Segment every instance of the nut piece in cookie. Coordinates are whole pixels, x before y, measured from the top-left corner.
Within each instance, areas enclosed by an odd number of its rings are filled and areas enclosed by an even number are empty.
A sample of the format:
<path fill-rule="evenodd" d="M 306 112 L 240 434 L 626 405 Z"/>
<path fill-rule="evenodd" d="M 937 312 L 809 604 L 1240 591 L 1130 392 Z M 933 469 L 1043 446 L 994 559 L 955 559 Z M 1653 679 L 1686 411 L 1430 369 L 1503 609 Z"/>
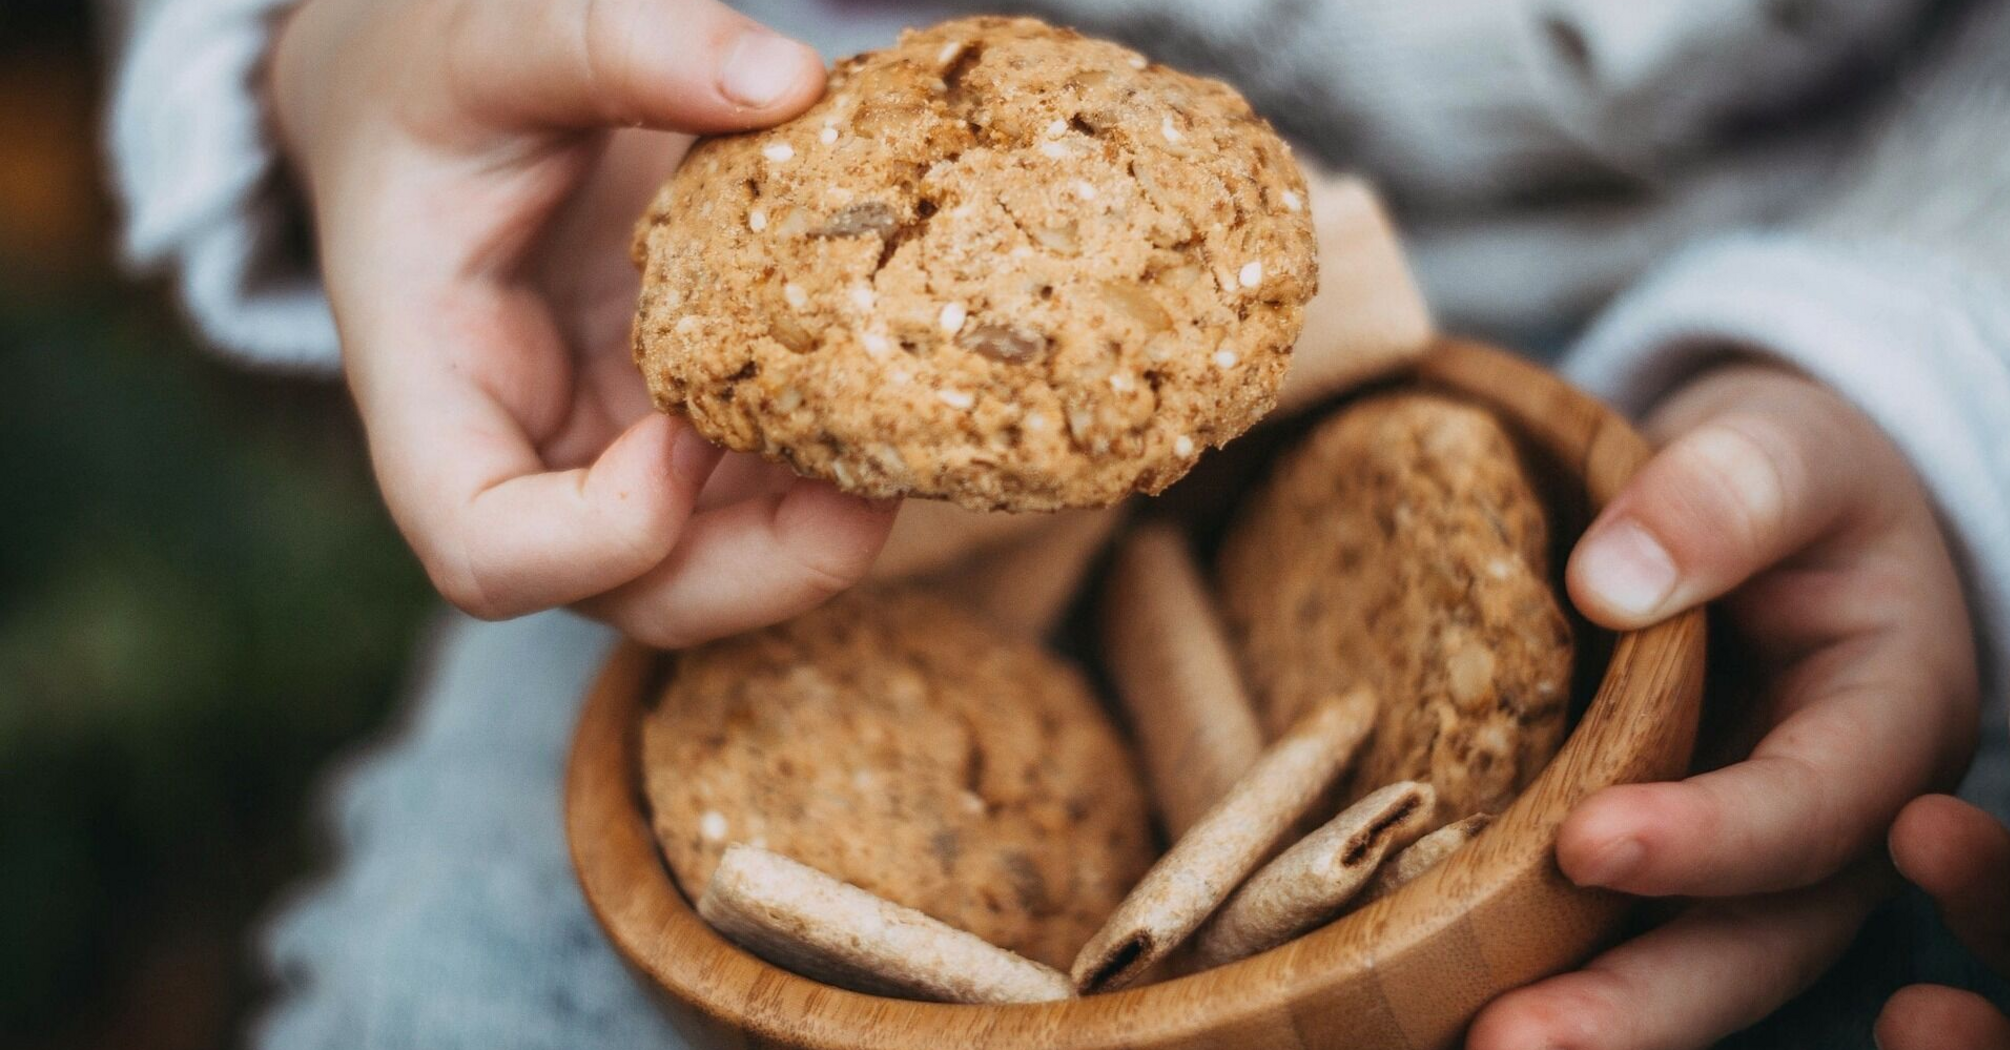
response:
<path fill-rule="evenodd" d="M 1205 448 L 1229 442 L 1272 408 L 1317 280 L 1315 240 L 1303 177 L 1277 134 L 1228 86 L 1146 62 L 1132 51 L 1032 20 L 983 17 L 906 33 L 895 47 L 838 62 L 823 100 L 787 125 L 700 142 L 648 210 L 634 245 L 644 281 L 634 333 L 636 357 L 659 408 L 687 416 L 706 437 L 736 450 L 757 452 L 861 495 L 937 497 L 976 509 L 1040 510 L 1108 505 L 1135 491 L 1158 492 L 1185 473 Z"/>
<path fill-rule="evenodd" d="M 668 683 L 642 726 L 643 780 L 654 829 L 672 873 L 693 900 L 702 898 L 723 852 L 734 842 L 768 849 L 1033 960 L 1064 966 L 1146 868 L 1154 855 L 1142 787 L 1128 753 L 1078 673 L 1033 645 L 993 629 L 959 607 L 917 590 L 857 590 L 788 623 L 677 653 Z"/>
<path fill-rule="evenodd" d="M 1320 424 L 1286 457 L 1229 531 L 1218 560 L 1218 576 L 1226 617 L 1266 727 L 1275 733 L 1321 696 L 1356 682 L 1372 685 L 1384 702 L 1373 739 L 1353 776 L 1351 798 L 1398 780 L 1423 780 L 1435 787 L 1444 819 L 1502 809 L 1553 755 L 1564 733 L 1572 660 L 1570 629 L 1547 577 L 1547 529 L 1542 507 L 1508 435 L 1491 414 L 1434 394 L 1394 394 L 1359 402 Z"/>

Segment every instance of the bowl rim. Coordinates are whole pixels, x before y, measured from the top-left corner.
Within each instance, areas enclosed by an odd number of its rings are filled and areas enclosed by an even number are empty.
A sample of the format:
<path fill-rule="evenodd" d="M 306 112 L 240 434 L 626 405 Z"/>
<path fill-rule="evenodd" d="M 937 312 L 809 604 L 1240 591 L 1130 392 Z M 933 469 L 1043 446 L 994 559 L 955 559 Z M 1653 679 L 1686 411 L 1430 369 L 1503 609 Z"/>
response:
<path fill-rule="evenodd" d="M 638 738 L 640 699 L 653 682 L 659 654 L 631 641 L 620 642 L 588 694 L 567 766 L 564 819 L 574 867 L 589 906 L 620 955 L 697 1024 L 786 1046 L 843 1050 L 862 1046 L 1115 1048 L 1181 1044 L 1283 1025 L 1309 1000 L 1348 1001 L 1349 985 L 1369 984 L 1395 1018 L 1402 1046 L 1438 1045 L 1447 1030 L 1441 1022 L 1410 1024 L 1390 1005 L 1382 979 L 1414 963 L 1480 952 L 1474 919 L 1491 904 L 1542 907 L 1543 929 L 1484 931 L 1513 943 L 1512 960 L 1480 959 L 1499 985 L 1479 998 L 1453 978 L 1430 990 L 1456 1000 L 1436 1012 L 1466 1018 L 1493 994 L 1578 962 L 1621 918 L 1627 899 L 1571 885 L 1555 871 L 1552 849 L 1556 828 L 1574 803 L 1605 785 L 1680 775 L 1688 766 L 1700 705 L 1704 634 L 1701 609 L 1652 627 L 1617 635 L 1593 698 L 1552 761 L 1496 821 L 1468 846 L 1398 891 L 1270 951 L 1215 969 L 1111 993 L 1052 1003 L 978 1007 L 892 999 L 832 987 L 773 966 L 730 943 L 699 918 L 664 866 L 641 798 Z M 1592 513 L 1602 507 L 1649 456 L 1649 446 L 1620 415 L 1536 365 L 1475 341 L 1442 338 L 1407 372 L 1416 383 L 1471 397 L 1501 413 L 1516 432 L 1581 480 Z"/>

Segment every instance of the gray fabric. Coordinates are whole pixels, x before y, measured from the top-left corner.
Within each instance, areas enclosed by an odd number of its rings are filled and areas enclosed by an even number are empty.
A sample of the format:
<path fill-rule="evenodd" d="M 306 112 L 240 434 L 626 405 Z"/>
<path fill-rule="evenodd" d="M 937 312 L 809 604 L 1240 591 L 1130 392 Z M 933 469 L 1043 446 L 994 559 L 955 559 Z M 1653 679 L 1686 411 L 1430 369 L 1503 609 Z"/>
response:
<path fill-rule="evenodd" d="M 277 986 L 275 1004 L 256 1029 L 253 1045 L 280 1050 L 381 1050 L 649 1048 L 681 1045 L 610 949 L 586 909 L 571 870 L 560 822 L 561 770 L 579 699 L 611 640 L 607 630 L 560 611 L 497 624 L 444 615 L 430 666 L 418 680 L 408 723 L 336 776 L 325 814 L 337 859 L 333 872 L 283 906 L 263 939 L 265 962 Z"/>

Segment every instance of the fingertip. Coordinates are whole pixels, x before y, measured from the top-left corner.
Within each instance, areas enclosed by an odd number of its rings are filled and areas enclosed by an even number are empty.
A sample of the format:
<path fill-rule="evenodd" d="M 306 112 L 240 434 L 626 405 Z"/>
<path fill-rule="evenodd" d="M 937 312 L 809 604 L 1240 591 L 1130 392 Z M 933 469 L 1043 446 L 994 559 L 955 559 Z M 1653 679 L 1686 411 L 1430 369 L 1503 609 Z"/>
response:
<path fill-rule="evenodd" d="M 1639 521 L 1623 516 L 1596 523 L 1573 551 L 1566 569 L 1566 586 L 1573 601 L 1588 619 L 1614 630 L 1630 630 L 1646 626 L 1677 610 L 1671 605 L 1680 580 L 1680 571 L 1665 545 Z"/>
<path fill-rule="evenodd" d="M 1888 837 L 1893 860 L 1902 875 L 1932 894 L 1951 888 L 1972 865 L 1978 854 L 1988 850 L 1988 836 L 1993 827 L 1992 819 L 1974 806 L 1948 795 L 1928 795 L 1909 802 L 1895 819 Z"/>
<path fill-rule="evenodd" d="M 1554 1045 L 1546 1038 L 1546 1028 L 1527 1011 L 1520 1008 L 1518 994 L 1511 993 L 1485 1007 L 1468 1030 L 1465 1044 L 1466 1050 L 1549 1050 Z"/>
<path fill-rule="evenodd" d="M 669 437 L 670 449 L 669 470 L 673 483 L 694 493 L 699 492 L 709 480 L 723 459 L 724 449 L 712 443 L 687 422 L 673 420 L 667 416 L 657 416 L 670 431 Z"/>
<path fill-rule="evenodd" d="M 1656 788 L 1670 785 L 1622 785 L 1602 790 L 1578 805 L 1559 829 L 1556 849 L 1558 865 L 1567 877 L 1580 886 L 1611 888 L 1637 892 L 1639 877 L 1649 861 L 1649 837 L 1654 825 L 1667 823 L 1654 817 L 1657 806 Z"/>
<path fill-rule="evenodd" d="M 897 500 L 872 499 L 842 492 L 828 482 L 800 478 L 784 493 L 774 513 L 777 532 L 795 548 L 809 552 L 809 567 L 841 590 L 861 580 L 889 535 L 900 504 Z"/>
<path fill-rule="evenodd" d="M 585 473 L 580 484 L 582 498 L 611 541 L 627 548 L 616 573 L 623 579 L 635 576 L 670 554 L 722 454 L 684 422 L 653 413 L 632 425 L 612 442 Z"/>
<path fill-rule="evenodd" d="M 1913 1050 L 1921 1020 L 1928 1016 L 1933 1009 L 1930 996 L 1924 996 L 1925 986 L 1914 985 L 1902 988 L 1892 994 L 1881 1009 L 1873 1024 L 1872 1039 L 1877 1050 Z"/>
<path fill-rule="evenodd" d="M 901 505 L 898 499 L 879 499 L 843 492 L 830 482 L 798 477 L 784 494 L 785 506 L 777 513 L 787 518 L 786 524 L 828 526 L 841 523 L 854 523 L 866 529 L 889 525 Z"/>
<path fill-rule="evenodd" d="M 754 22 L 743 26 L 723 50 L 717 80 L 717 90 L 747 123 L 761 123 L 790 114 L 810 104 L 822 91 L 826 74 L 820 56 L 809 46 L 778 34 Z"/>
<path fill-rule="evenodd" d="M 631 504 L 682 517 L 688 513 L 724 452 L 708 442 L 687 423 L 664 415 L 652 413 L 629 427 L 606 448 L 587 473 L 585 482 L 591 492 L 620 505 Z"/>
<path fill-rule="evenodd" d="M 639 640 L 665 648 L 681 647 L 782 621 L 807 612 L 862 580 L 890 528 L 897 505 L 843 494 L 823 482 L 795 478 L 783 491 L 763 493 L 694 516 L 673 552 L 645 576 L 585 604 L 586 612 L 616 625 Z"/>
<path fill-rule="evenodd" d="M 1623 1046 L 1622 1035 L 1609 1020 L 1612 1002 L 1597 989 L 1611 986 L 1607 977 L 1592 971 L 1576 971 L 1508 993 L 1483 1009 L 1468 1031 L 1466 1050 L 1587 1050 L 1602 1036 L 1607 1046 Z"/>
<path fill-rule="evenodd" d="M 1937 1050 L 1942 1047 L 1960 1047 L 1969 1050 L 2003 1050 L 2010 1047 L 2010 1022 L 1986 999 L 1976 993 L 1934 985 L 1912 985 L 1895 992 L 1882 1009 L 1873 1027 L 1873 1039 L 1880 1050 Z"/>
<path fill-rule="evenodd" d="M 484 17 L 466 18 L 454 38 L 456 75 L 472 85 L 468 94 L 477 109 L 512 126 L 609 127 L 635 126 L 697 134 L 738 131 L 779 123 L 808 107 L 821 95 L 825 81 L 824 63 L 811 47 L 769 29 L 717 0 L 681 0 L 675 3 L 540 0 L 520 5 L 478 5 Z"/>
<path fill-rule="evenodd" d="M 1551 1044 L 1546 1038 L 1544 1026 L 1521 1007 L 1519 993 L 1510 994 L 1487 1005 L 1474 1021 L 1468 1031 L 1465 1044 L 1466 1050 L 1549 1050 Z"/>
<path fill-rule="evenodd" d="M 1958 828 L 1958 810 L 1966 804 L 1945 795 L 1928 795 L 1911 801 L 1900 812 L 1891 826 L 1887 840 L 1893 863 L 1905 878 L 1930 893 L 1946 882 L 1957 845 L 1955 838 Z"/>
<path fill-rule="evenodd" d="M 1565 577 L 1573 600 L 1595 622 L 1620 629 L 1636 629 L 1720 596 L 1813 537 L 1839 512 L 1838 483 L 1812 478 L 1802 464 L 1807 436 L 1762 418 L 1726 414 L 1686 431 L 1646 463 L 1591 527 L 1574 552 Z"/>

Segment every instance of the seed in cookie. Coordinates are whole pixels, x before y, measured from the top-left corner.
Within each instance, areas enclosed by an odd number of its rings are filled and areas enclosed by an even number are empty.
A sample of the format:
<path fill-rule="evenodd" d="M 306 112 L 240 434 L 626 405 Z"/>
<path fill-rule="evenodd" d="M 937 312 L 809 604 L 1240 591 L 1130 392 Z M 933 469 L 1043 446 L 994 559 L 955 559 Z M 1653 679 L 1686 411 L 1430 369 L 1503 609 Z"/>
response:
<path fill-rule="evenodd" d="M 645 288 L 634 332 L 636 357 L 658 407 L 684 415 L 709 439 L 737 450 L 759 452 L 863 495 L 943 498 L 976 509 L 1042 510 L 1107 504 L 1172 484 L 1194 461 L 1173 451 L 1183 433 L 1197 445 L 1219 445 L 1244 431 L 1272 407 L 1317 278 L 1313 228 L 1303 178 L 1277 135 L 1227 86 L 1151 64 L 1126 49 L 1027 19 L 970 18 L 907 34 L 896 47 L 838 62 L 826 98 L 788 125 L 701 141 L 649 209 L 634 246 Z M 1217 367 L 1212 356 L 1226 342 L 1243 349 L 1235 370 Z M 773 413 L 774 391 L 801 390 L 798 411 Z M 1018 411 L 1068 423 L 1039 430 L 1014 426 Z M 871 450 L 888 443 L 908 466 L 892 474 Z M 970 411 L 963 401 L 1012 411 Z M 745 221 L 718 223 L 720 210 Z"/>

